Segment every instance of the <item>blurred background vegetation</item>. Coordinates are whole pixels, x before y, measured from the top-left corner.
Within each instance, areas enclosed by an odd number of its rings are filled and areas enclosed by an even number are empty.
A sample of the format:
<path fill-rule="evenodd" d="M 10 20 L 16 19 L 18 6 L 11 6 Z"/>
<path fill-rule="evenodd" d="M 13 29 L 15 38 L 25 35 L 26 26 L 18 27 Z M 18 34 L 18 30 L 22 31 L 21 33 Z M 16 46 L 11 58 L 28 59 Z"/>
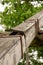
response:
<path fill-rule="evenodd" d="M 6 6 L 3 12 L 0 12 L 0 16 L 1 20 L 0 24 L 5 24 L 7 29 L 11 29 L 11 28 L 16 26 L 25 21 L 25 20 L 38 12 L 43 9 L 43 3 L 41 7 L 34 7 L 30 2 L 35 0 L 3 0 L 2 3 L 3 5 L 8 4 L 8 6 Z M 39 0 L 38 1 L 39 3 Z M 22 1 L 22 2 L 21 3 L 21 1 Z"/>

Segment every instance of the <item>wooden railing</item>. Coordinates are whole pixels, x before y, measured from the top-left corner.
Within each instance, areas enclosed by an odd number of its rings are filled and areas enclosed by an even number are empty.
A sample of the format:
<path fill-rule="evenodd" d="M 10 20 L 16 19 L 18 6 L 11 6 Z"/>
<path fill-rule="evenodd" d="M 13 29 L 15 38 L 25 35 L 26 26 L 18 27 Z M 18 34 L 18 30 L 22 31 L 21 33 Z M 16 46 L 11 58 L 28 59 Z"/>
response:
<path fill-rule="evenodd" d="M 0 65 L 17 65 L 19 63 L 20 59 L 24 57 L 24 52 L 26 52 L 26 65 L 28 65 L 28 59 L 29 61 L 28 56 L 28 48 L 33 40 L 36 36 L 38 32 L 40 26 L 41 27 L 43 23 L 43 11 L 40 12 L 26 20 L 26 21 L 22 23 L 16 27 L 11 30 L 14 31 L 7 35 L 3 34 L 5 35 L 0 34 Z M 39 21 L 39 28 L 38 26 L 37 22 L 38 23 Z"/>

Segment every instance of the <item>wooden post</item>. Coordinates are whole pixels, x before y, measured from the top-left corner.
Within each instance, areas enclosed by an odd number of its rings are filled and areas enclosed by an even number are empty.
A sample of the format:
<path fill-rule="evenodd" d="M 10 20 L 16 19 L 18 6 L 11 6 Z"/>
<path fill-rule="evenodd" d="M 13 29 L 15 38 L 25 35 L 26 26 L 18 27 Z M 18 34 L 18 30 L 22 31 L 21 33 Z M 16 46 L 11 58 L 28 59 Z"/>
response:
<path fill-rule="evenodd" d="M 29 59 L 28 50 L 27 43 L 26 36 L 25 34 L 25 39 L 26 51 L 26 65 L 31 65 L 29 63 Z"/>
<path fill-rule="evenodd" d="M 30 65 L 29 62 L 29 55 L 28 54 L 29 52 L 27 47 L 26 52 L 26 65 Z"/>
<path fill-rule="evenodd" d="M 36 34 L 37 35 L 39 31 L 39 22 L 38 18 L 36 22 L 35 20 L 35 24 Z"/>

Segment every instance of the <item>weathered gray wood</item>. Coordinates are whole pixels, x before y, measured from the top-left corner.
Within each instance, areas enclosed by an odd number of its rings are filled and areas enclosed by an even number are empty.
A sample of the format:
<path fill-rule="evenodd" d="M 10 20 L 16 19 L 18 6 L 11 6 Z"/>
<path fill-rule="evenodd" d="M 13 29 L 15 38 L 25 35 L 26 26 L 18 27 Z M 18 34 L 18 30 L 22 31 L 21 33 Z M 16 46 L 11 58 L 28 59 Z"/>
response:
<path fill-rule="evenodd" d="M 39 30 L 39 26 L 40 28 L 43 24 L 42 20 L 43 22 L 43 13 L 42 15 L 43 11 L 42 11 L 40 12 L 28 19 L 23 23 L 12 29 L 14 31 L 11 33 L 16 33 L 17 31 L 17 34 L 16 35 L 4 34 L 3 36 L 1 32 L 0 37 L 0 65 L 17 65 L 21 58 L 21 56 L 24 57 L 23 54 L 24 56 L 24 52 L 26 52 L 26 65 L 28 65 L 29 60 L 28 57 L 28 48 L 35 37 L 38 30 Z M 36 28 L 35 25 L 35 21 L 36 22 Z M 38 21 L 39 23 L 38 25 L 37 23 Z M 37 28 L 37 26 L 38 26 L 38 27 Z"/>
<path fill-rule="evenodd" d="M 12 38 L 14 37 L 11 38 L 0 38 L 1 40 L 5 39 L 6 42 L 1 46 L 0 47 L 0 65 L 17 65 L 21 58 L 21 49 L 20 38 L 19 37 L 15 38 L 17 37 Z M 2 42 L 3 42 L 4 41 L 2 41 Z"/>
<path fill-rule="evenodd" d="M 15 45 L 17 39 L 15 38 L 16 39 L 12 38 L 0 38 L 0 40 L 5 39 L 5 41 L 2 41 L 1 45 L 2 44 L 1 46 L 0 44 L 0 58 L 9 50 L 14 46 L 12 45 Z M 14 42 L 13 43 L 13 41 L 14 41 Z"/>
<path fill-rule="evenodd" d="M 26 58 L 27 56 L 26 61 L 26 65 L 28 65 L 28 47 L 31 43 L 34 38 L 38 32 L 39 30 L 39 21 L 43 16 L 42 12 L 43 14 L 43 10 L 39 13 L 38 13 L 25 21 L 25 22 L 14 28 L 13 29 L 15 33 L 15 31 L 21 34 L 22 36 L 21 32 L 22 32 L 25 38 L 25 40 L 26 42 L 25 41 L 26 47 Z"/>
<path fill-rule="evenodd" d="M 35 24 L 33 23 L 23 23 L 18 26 L 14 28 L 13 27 L 13 31 L 20 31 L 18 32 L 22 31 L 20 32 L 26 32 L 29 28 L 33 27 L 31 26 Z"/>

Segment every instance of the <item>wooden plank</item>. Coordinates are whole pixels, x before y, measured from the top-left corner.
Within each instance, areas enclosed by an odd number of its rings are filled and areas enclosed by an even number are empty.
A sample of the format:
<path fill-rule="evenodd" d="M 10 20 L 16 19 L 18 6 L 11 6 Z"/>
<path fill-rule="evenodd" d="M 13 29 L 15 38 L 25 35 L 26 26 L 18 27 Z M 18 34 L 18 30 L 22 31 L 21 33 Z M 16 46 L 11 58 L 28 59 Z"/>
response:
<path fill-rule="evenodd" d="M 4 41 L 1 41 L 0 48 L 0 60 L 3 56 L 4 55 L 16 44 L 19 39 L 19 37 L 15 38 L 17 37 L 12 38 L 14 37 L 11 38 L 0 38 L 0 40 L 2 40 Z M 4 40 L 2 39 L 6 39 Z"/>

